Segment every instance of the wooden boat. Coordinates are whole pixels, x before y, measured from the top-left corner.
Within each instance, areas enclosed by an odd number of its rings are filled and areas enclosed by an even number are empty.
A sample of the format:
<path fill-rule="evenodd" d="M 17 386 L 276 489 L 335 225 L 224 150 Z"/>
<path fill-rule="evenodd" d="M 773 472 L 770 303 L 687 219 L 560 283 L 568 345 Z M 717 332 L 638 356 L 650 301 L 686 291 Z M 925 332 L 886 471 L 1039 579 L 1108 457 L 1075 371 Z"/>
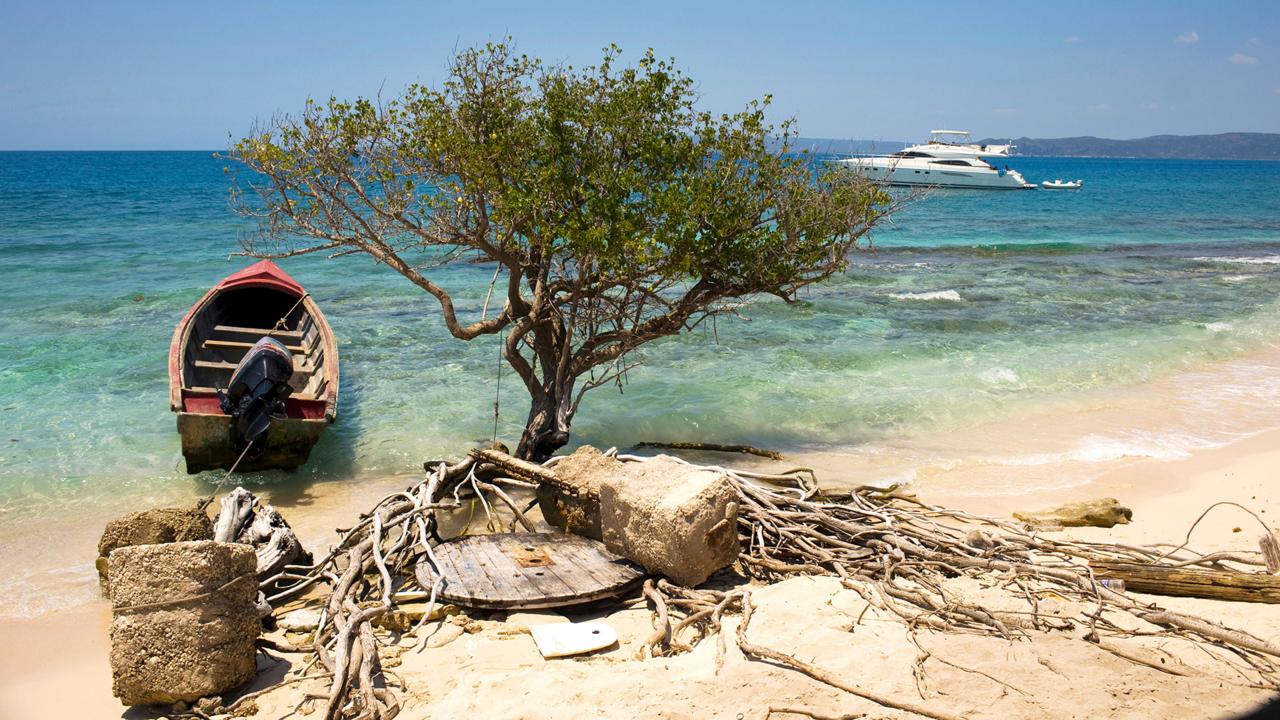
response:
<path fill-rule="evenodd" d="M 177 425 L 189 474 L 216 468 L 230 469 L 240 460 L 236 470 L 293 469 L 303 464 L 325 428 L 335 419 L 338 391 L 338 355 L 334 334 L 320 310 L 303 287 L 271 261 L 263 260 L 225 278 L 208 292 L 190 309 L 174 331 L 170 350 L 169 369 L 171 410 L 177 413 Z M 224 409 L 220 391 L 225 391 L 239 364 L 264 336 L 281 342 L 292 356 L 293 372 L 287 381 L 290 391 L 283 401 L 283 413 L 273 415 L 265 434 L 245 450 L 237 446 L 232 418 Z"/>

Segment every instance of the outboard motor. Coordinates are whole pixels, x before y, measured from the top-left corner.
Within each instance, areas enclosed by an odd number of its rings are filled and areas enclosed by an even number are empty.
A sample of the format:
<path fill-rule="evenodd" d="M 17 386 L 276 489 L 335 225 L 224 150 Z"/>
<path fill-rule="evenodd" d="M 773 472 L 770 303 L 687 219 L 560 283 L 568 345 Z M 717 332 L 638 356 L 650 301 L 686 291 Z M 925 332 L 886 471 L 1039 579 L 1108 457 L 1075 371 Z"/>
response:
<path fill-rule="evenodd" d="M 272 416 L 284 417 L 284 399 L 293 391 L 288 383 L 293 373 L 292 355 L 281 342 L 264 336 L 249 349 L 233 373 L 226 391 L 218 392 L 221 409 L 232 418 L 231 429 L 232 441 L 237 452 L 241 452 L 250 443 L 256 443 L 248 455 L 255 457 L 265 450 L 265 444 L 256 442 L 265 436 Z"/>

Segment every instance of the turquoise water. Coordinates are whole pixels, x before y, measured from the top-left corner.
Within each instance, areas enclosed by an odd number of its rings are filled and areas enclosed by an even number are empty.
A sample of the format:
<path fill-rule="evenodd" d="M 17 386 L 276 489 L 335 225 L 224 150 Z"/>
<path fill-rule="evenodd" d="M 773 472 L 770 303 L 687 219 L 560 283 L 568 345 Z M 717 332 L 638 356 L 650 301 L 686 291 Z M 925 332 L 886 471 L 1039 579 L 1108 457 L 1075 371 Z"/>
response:
<path fill-rule="evenodd" d="M 1273 343 L 1280 333 L 1280 163 L 1017 158 L 1010 163 L 1030 179 L 1084 178 L 1082 192 L 937 191 L 900 212 L 874 238 L 874 249 L 857 254 L 849 271 L 791 306 L 765 300 L 747 308 L 748 322 L 725 320 L 696 334 L 651 345 L 623 393 L 605 388 L 590 394 L 574 427 L 574 441 L 606 445 L 681 438 L 805 449 L 891 443 L 897 437 L 967 426 L 1043 399 L 1141 383 L 1208 361 L 1229 360 Z M 228 209 L 224 163 L 207 153 L 0 153 L 0 508 L 12 521 L 72 506 L 99 513 L 202 490 L 215 478 L 185 475 L 166 395 L 166 356 L 173 325 L 206 288 L 249 261 L 232 255 L 245 224 Z M 493 337 L 465 344 L 448 337 L 431 298 L 393 273 L 359 257 L 291 259 L 281 264 L 319 300 L 339 338 L 342 374 L 339 419 L 300 472 L 252 477 L 254 482 L 299 483 L 414 471 L 424 461 L 491 437 L 498 343 Z M 462 265 L 440 275 L 466 311 L 478 312 L 492 270 Z M 513 442 L 527 408 L 513 376 L 503 370 L 499 436 Z"/>

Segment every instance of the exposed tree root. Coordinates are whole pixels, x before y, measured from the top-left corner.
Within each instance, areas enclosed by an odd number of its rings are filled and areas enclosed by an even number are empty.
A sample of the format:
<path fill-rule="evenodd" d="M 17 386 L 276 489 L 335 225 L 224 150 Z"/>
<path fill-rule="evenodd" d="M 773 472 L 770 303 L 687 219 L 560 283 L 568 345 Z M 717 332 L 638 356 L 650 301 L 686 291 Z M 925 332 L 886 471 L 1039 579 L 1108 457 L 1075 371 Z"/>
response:
<path fill-rule="evenodd" d="M 710 467 L 727 475 L 739 494 L 740 570 L 754 580 L 765 583 L 796 575 L 834 575 L 871 605 L 900 619 L 907 627 L 984 634 L 1016 640 L 1037 632 L 1071 631 L 1132 662 L 1153 667 L 1159 664 L 1108 639 L 1129 637 L 1135 624 L 1145 624 L 1143 634 L 1180 638 L 1207 650 L 1232 682 L 1280 690 L 1279 646 L 1243 631 L 1150 605 L 1097 583 L 1088 567 L 1091 560 L 1213 567 L 1266 567 L 1263 553 L 1200 554 L 1181 546 L 1145 547 L 1048 539 L 1015 524 L 932 506 L 902 494 L 867 487 L 841 495 L 822 495 L 811 470 L 800 469 L 772 475 Z M 344 534 L 331 552 L 311 565 L 289 565 L 260 583 L 274 605 L 324 584 L 330 587 L 304 672 L 328 681 L 323 718 L 390 720 L 399 710 L 398 700 L 384 681 L 372 620 L 393 608 L 398 596 L 429 597 L 421 627 L 431 615 L 441 584 L 438 573 L 421 589 L 413 569 L 441 539 L 439 513 L 456 511 L 479 499 L 487 511 L 496 501 L 513 512 L 512 523 L 528 524 L 515 499 L 499 487 L 526 492 L 531 483 L 555 482 L 554 461 L 545 466 L 521 462 L 493 450 L 482 450 L 457 464 L 429 463 L 426 479 L 381 500 Z M 686 588 L 653 578 L 640 591 L 653 612 L 654 631 L 642 644 L 640 656 L 664 656 L 686 651 L 705 638 L 716 636 L 718 670 L 727 655 L 721 621 L 728 613 L 742 613 L 736 644 L 747 658 L 777 664 L 878 704 L 931 718 L 953 718 L 953 714 L 866 691 L 833 673 L 747 639 L 751 610 L 748 587 L 719 590 Z M 983 580 L 1026 607 L 1011 611 L 1008 601 L 992 608 L 957 596 L 947 582 L 960 576 Z M 1072 602 L 1084 609 L 1073 617 L 1050 616 L 1041 606 L 1046 595 Z M 1201 673 L 1181 665 L 1158 670 L 1180 674 Z M 646 458 L 607 452 L 626 462 L 644 462 Z M 801 709 L 771 710 L 821 716 Z"/>

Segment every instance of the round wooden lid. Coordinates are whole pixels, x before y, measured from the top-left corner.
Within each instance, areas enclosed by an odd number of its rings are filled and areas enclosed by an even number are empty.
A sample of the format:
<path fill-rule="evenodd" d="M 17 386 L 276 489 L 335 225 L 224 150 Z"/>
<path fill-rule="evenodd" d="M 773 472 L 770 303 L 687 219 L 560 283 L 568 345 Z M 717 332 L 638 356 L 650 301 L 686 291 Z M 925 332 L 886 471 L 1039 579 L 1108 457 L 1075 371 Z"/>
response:
<path fill-rule="evenodd" d="M 608 551 L 601 542 L 572 534 L 523 532 L 472 536 L 446 542 L 432 548 L 443 580 L 440 594 L 441 600 L 468 607 L 487 609 L 531 609 L 567 606 L 620 595 L 646 577 L 643 568 Z M 416 565 L 417 581 L 425 588 L 431 588 L 435 578 L 430 560 L 425 558 Z"/>

